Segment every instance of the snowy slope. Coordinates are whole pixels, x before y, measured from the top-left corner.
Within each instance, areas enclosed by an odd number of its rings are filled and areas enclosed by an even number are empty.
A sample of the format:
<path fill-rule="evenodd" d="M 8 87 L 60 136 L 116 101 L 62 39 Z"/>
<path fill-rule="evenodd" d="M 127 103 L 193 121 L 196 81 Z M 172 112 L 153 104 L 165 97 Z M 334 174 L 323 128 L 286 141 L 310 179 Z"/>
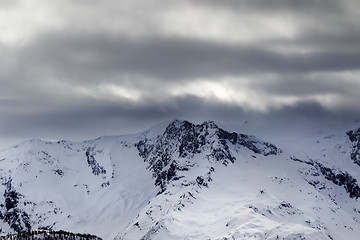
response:
<path fill-rule="evenodd" d="M 301 139 L 291 138 L 282 141 L 278 135 L 274 144 L 246 134 L 230 132 L 212 121 L 196 124 L 185 121 L 174 120 L 160 124 L 146 131 L 134 135 L 105 137 L 79 143 L 67 141 L 53 142 L 31 140 L 0 152 L 0 216 L 3 220 L 0 224 L 3 233 L 17 232 L 29 229 L 50 229 L 89 233 L 107 239 L 197 239 L 357 239 L 360 232 L 360 206 L 358 199 L 360 192 L 358 184 L 360 180 L 360 131 L 317 132 Z"/>
<path fill-rule="evenodd" d="M 76 143 L 65 141 L 54 143 L 35 140 L 30 140 L 1 153 L 0 171 L 1 181 L 0 192 L 4 193 L 0 201 L 4 203 L 12 201 L 10 197 L 6 198 L 6 192 L 13 192 L 17 197 L 17 203 L 12 206 L 3 204 L 1 211 L 3 215 L 15 212 L 9 221 L 12 225 L 13 230 L 26 230 L 30 225 L 32 229 L 42 228 L 57 229 L 64 229 L 68 231 L 91 233 L 109 239 L 131 219 L 138 213 L 138 209 L 145 205 L 158 191 L 153 185 L 151 173 L 146 170 L 146 165 L 133 147 L 136 137 L 104 137 L 94 140 L 81 143 Z M 10 230 L 8 224 L 3 224 L 2 229 L 6 232 Z"/>
<path fill-rule="evenodd" d="M 185 239 L 249 239 L 305 239 L 356 239 L 360 231 L 359 218 L 358 187 L 359 171 L 350 158 L 351 144 L 345 133 L 337 138 L 323 137 L 323 142 L 317 142 L 308 145 L 310 152 L 299 151 L 289 146 L 289 150 L 280 151 L 267 143 L 255 138 L 253 142 L 257 149 L 253 148 L 251 144 L 240 144 L 231 137 L 226 137 L 225 141 L 228 151 L 224 158 L 213 157 L 211 149 L 204 148 L 197 154 L 191 157 L 192 170 L 178 174 L 185 177 L 179 179 L 175 179 L 167 186 L 166 190 L 141 211 L 139 216 L 119 235 L 117 239 Z M 210 131 L 218 132 L 219 128 L 210 124 Z M 180 162 L 188 161 L 186 157 L 181 157 L 176 160 Z M 329 151 L 329 158 L 323 151 Z M 220 137 L 218 133 L 214 141 Z M 199 176 L 203 178 L 198 182 Z"/>

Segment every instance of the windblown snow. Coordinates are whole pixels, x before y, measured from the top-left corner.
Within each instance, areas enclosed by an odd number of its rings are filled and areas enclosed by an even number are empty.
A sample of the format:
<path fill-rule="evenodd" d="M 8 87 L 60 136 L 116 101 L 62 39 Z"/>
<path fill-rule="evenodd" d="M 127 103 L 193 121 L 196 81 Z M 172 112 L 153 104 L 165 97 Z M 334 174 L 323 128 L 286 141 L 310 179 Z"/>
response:
<path fill-rule="evenodd" d="M 320 239 L 341 240 L 358 239 L 360 232 L 360 187 L 360 130 L 356 129 L 333 133 L 314 133 L 312 138 L 289 142 L 267 141 L 247 133 L 249 129 L 244 129 L 244 133 L 231 132 L 211 121 L 195 124 L 185 121 L 176 120 L 160 124 L 146 131 L 134 135 L 101 137 L 94 140 L 79 142 L 64 141 L 52 142 L 33 139 L 0 152 L 0 226 L 2 235 L 32 230 L 61 230 L 91 234 L 106 239 L 205 239 L 292 239 Z"/>

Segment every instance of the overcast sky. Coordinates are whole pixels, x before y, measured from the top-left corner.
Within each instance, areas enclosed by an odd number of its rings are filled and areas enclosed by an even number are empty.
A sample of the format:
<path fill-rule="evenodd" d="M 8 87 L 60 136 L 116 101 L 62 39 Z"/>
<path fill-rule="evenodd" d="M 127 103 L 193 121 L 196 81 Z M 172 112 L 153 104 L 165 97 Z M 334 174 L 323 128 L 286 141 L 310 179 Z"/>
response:
<path fill-rule="evenodd" d="M 242 122 L 247 118 L 276 119 L 289 119 L 293 121 L 320 121 L 331 118 L 341 121 L 360 119 L 360 1 L 356 0 L 191 0 L 105 0 L 76 1 L 72 0 L 0 0 L 0 149 L 29 138 L 83 140 L 103 135 L 114 135 L 139 131 L 165 120 L 177 118 L 199 121 L 210 119 L 231 124 Z"/>

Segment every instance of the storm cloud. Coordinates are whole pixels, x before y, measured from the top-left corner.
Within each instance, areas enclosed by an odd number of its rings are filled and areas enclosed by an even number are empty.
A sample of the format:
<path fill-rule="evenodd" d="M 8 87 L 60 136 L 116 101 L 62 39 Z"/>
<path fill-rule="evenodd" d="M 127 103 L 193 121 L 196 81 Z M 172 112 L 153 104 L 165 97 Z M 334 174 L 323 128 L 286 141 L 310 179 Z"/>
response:
<path fill-rule="evenodd" d="M 165 119 L 179 118 L 197 121 L 211 119 L 234 124 L 253 118 L 265 118 L 277 123 L 281 119 L 304 121 L 322 121 L 329 118 L 338 121 L 352 121 L 360 117 L 360 78 L 360 16 L 357 11 L 360 7 L 357 0 L 334 1 L 324 0 L 287 1 L 283 0 L 171 1 L 102 1 L 92 0 L 88 2 L 31 0 L 0 1 L 0 27 L 2 31 L 0 38 L 0 148 L 28 138 L 60 139 L 65 138 L 80 140 L 97 136 L 136 132 Z"/>

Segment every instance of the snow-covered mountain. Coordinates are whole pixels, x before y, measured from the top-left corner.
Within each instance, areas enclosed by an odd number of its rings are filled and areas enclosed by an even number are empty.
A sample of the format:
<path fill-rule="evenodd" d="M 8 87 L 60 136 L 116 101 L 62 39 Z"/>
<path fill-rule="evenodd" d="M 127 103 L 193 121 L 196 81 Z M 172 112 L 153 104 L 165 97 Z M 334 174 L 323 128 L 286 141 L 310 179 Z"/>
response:
<path fill-rule="evenodd" d="M 177 120 L 160 124 L 146 131 L 132 135 L 105 137 L 83 142 L 30 140 L 0 152 L 0 226 L 2 235 L 38 229 L 88 233 L 107 239 L 280 239 L 358 239 L 360 232 L 360 187 L 360 130 L 346 131 L 338 133 L 315 133 L 311 139 L 271 143 L 248 134 L 231 132 L 211 121 L 198 124 Z"/>

